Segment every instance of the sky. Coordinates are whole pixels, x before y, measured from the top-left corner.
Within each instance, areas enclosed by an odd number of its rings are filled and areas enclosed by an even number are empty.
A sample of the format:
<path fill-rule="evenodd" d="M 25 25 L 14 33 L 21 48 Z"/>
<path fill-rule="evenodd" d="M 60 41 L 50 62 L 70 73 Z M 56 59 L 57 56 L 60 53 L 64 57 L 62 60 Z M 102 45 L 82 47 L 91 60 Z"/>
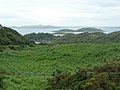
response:
<path fill-rule="evenodd" d="M 33 25 L 36 24 L 48 25 L 67 26 L 71 25 L 72 26 L 120 26 L 120 0 L 0 0 L 0 22 L 2 25 L 11 26 Z"/>

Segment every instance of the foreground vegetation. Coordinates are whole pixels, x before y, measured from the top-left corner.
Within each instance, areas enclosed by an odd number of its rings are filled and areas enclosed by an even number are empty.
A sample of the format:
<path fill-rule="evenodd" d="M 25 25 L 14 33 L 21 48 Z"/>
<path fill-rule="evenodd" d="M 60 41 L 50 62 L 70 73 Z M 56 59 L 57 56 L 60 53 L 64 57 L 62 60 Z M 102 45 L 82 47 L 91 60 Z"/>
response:
<path fill-rule="evenodd" d="M 53 78 L 48 80 L 48 86 L 50 86 L 46 89 L 51 90 L 120 90 L 120 62 L 120 58 L 118 59 L 117 59 L 113 61 L 106 64 L 107 65 L 91 68 L 93 69 L 87 68 L 79 69 L 76 73 L 72 75 L 67 71 L 57 71 L 57 73 L 52 75 L 55 77 Z"/>
<path fill-rule="evenodd" d="M 50 46 L 52 45 L 47 45 L 31 47 L 27 47 L 22 50 L 18 51 L 19 50 L 13 50 L 7 49 L 2 52 L 0 52 L 0 87 L 4 90 L 40 90 L 51 89 L 49 88 L 50 84 L 47 82 L 50 80 L 57 74 L 56 71 L 62 71 L 66 70 L 71 73 L 70 78 L 71 76 L 75 79 L 77 79 L 77 78 L 73 76 L 76 75 L 76 70 L 80 68 L 91 68 L 91 69 L 96 66 L 102 66 L 106 64 L 104 63 L 110 62 L 114 59 L 119 58 L 120 56 L 120 44 L 118 43 L 111 43 L 93 44 L 88 43 L 84 44 L 80 44 L 58 45 Z M 90 77 L 92 78 L 88 79 L 88 82 L 93 82 L 90 80 L 94 77 Z M 74 84 L 79 86 L 79 84 L 75 84 L 77 83 L 76 80 Z M 114 84 L 115 83 L 111 81 L 110 83 L 113 83 L 113 87 L 115 86 Z M 86 85 L 86 79 L 85 80 L 84 85 Z M 90 90 L 88 89 L 82 89 L 85 90 Z M 108 78 L 104 79 L 107 80 L 108 80 Z M 68 87 L 71 87 L 71 83 L 70 86 Z M 75 86 L 76 88 L 78 87 L 76 86 Z M 94 76 L 97 77 L 99 76 Z M 58 84 L 59 86 L 59 81 Z M 84 86 L 87 87 L 89 86 Z M 55 90 L 57 89 L 52 89 Z M 60 89 L 61 90 L 61 86 Z"/>

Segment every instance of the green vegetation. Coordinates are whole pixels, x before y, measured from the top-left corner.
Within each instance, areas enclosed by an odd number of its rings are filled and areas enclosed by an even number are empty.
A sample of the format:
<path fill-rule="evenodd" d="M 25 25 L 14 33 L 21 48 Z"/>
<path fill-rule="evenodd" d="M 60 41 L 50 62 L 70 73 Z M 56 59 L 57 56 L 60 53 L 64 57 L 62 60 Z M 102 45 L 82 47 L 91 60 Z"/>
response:
<path fill-rule="evenodd" d="M 113 32 L 107 35 L 107 38 L 109 38 L 109 41 L 117 43 L 120 42 L 120 31 L 115 31 L 117 32 Z"/>
<path fill-rule="evenodd" d="M 90 33 L 86 32 L 78 34 L 73 34 L 71 33 L 63 35 L 65 34 L 63 33 L 61 33 L 63 36 L 55 36 L 51 34 L 45 33 L 40 33 L 36 34 L 34 33 L 25 35 L 26 38 L 31 40 L 34 41 L 38 41 L 43 42 L 41 41 L 47 42 L 51 42 L 53 44 L 73 44 L 78 43 L 76 44 L 81 43 L 109 43 L 107 42 L 119 43 L 120 41 L 120 31 L 115 31 L 117 32 L 114 32 L 107 34 L 100 32 L 96 32 Z"/>
<path fill-rule="evenodd" d="M 36 42 L 47 43 L 52 43 L 50 41 L 56 36 L 51 35 L 53 34 L 45 33 L 41 33 L 35 34 L 37 33 L 32 33 L 30 34 L 26 34 L 24 37 L 32 41 L 36 41 L 34 42 L 38 41 Z"/>
<path fill-rule="evenodd" d="M 59 44 L 66 44 L 81 43 L 103 43 L 110 42 L 119 43 L 120 41 L 120 31 L 116 31 L 118 32 L 114 32 L 107 34 L 100 32 L 89 33 L 87 32 L 79 34 L 67 34 L 63 36 L 55 38 L 54 41 L 54 43 Z"/>
<path fill-rule="evenodd" d="M 108 35 L 101 32 L 96 32 L 92 33 L 84 32 L 86 33 L 74 34 L 67 34 L 61 37 L 56 38 L 54 39 L 54 43 L 61 44 L 67 44 L 80 43 L 99 43 L 110 42 Z"/>
<path fill-rule="evenodd" d="M 57 72 L 52 79 L 48 80 L 48 86 L 49 84 L 48 90 L 59 90 L 57 89 L 64 90 L 62 89 L 69 90 L 115 90 L 116 87 L 120 85 L 120 59 L 116 59 L 118 60 L 115 60 L 106 64 L 106 65 L 100 67 L 96 67 L 92 68 L 93 69 L 87 68 L 79 69 L 76 73 L 72 75 L 67 71 L 62 72 L 62 71 Z"/>
<path fill-rule="evenodd" d="M 120 90 L 120 55 L 120 43 L 120 32 L 114 32 L 109 34 L 105 34 L 101 32 L 88 33 L 88 32 L 83 33 L 75 35 L 76 34 L 67 34 L 63 36 L 53 36 L 52 34 L 44 33 L 40 33 L 36 34 L 34 33 L 25 35 L 24 37 L 14 30 L 6 27 L 1 27 L 0 32 L 0 90 Z M 40 42 L 44 40 L 47 41 L 54 42 L 54 44 L 48 45 L 39 45 L 33 46 L 33 44 L 32 40 L 35 41 L 40 41 Z M 77 43 L 77 44 L 73 44 L 73 43 Z M 32 46 L 34 47 L 29 47 Z"/>
<path fill-rule="evenodd" d="M 25 37 L 31 40 L 36 41 L 47 40 L 51 40 L 54 36 L 52 34 L 46 33 L 41 33 L 35 34 L 37 33 L 32 33 L 30 34 L 26 34 Z"/>
<path fill-rule="evenodd" d="M 74 80 L 75 80 L 75 82 L 75 84 L 73 81 L 71 82 L 76 85 L 72 85 L 73 86 L 77 88 L 80 85 L 84 86 L 82 87 L 86 87 L 88 88 L 86 79 L 84 80 L 86 81 L 81 84 L 79 83 L 81 82 L 77 82 L 76 79 L 80 79 L 78 78 L 76 78 L 77 76 L 76 69 L 82 68 L 86 68 L 86 67 L 91 69 L 96 66 L 102 67 L 105 63 L 110 62 L 114 59 L 120 57 L 120 44 L 118 43 L 112 43 L 94 44 L 96 43 L 89 44 L 85 43 L 87 44 L 83 44 L 55 45 L 54 46 L 48 45 L 43 45 L 32 47 L 27 47 L 20 51 L 15 50 L 11 50 L 7 49 L 2 52 L 0 52 L 0 87 L 4 90 L 43 90 L 48 89 L 49 86 L 46 85 L 50 84 L 46 81 L 50 80 L 58 73 L 61 73 L 58 71 L 62 71 L 66 70 L 72 74 L 69 75 L 74 77 L 70 80 Z M 96 76 L 94 76 L 95 80 L 98 80 L 98 86 L 100 83 L 100 79 L 102 82 L 101 75 L 106 79 L 103 80 L 107 81 L 102 83 L 102 84 L 105 83 L 109 86 L 109 85 L 114 88 L 114 82 L 110 80 L 109 82 L 109 78 L 106 78 L 106 75 L 102 74 L 100 74 Z M 91 79 L 94 77 L 92 77 L 88 79 L 89 84 L 90 83 L 95 81 Z M 85 90 L 89 90 L 91 89 L 82 89 Z M 117 66 L 120 64 L 116 64 Z M 53 89 L 51 90 L 55 90 L 57 89 Z M 59 86 L 59 81 L 58 84 Z M 113 86 L 110 85 L 112 84 Z M 75 75 L 76 75 L 75 77 L 74 76 Z M 71 83 L 70 86 L 71 87 Z"/>
<path fill-rule="evenodd" d="M 31 42 L 20 34 L 16 31 L 10 28 L 4 27 L 3 26 L 0 30 L 0 45 L 27 45 L 31 44 Z"/>

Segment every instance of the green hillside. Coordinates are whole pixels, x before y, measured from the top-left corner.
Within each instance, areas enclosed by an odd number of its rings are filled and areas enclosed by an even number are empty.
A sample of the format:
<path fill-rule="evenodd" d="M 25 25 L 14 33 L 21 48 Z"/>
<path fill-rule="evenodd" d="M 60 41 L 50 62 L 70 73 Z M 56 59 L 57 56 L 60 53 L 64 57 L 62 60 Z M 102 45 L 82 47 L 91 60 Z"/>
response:
<path fill-rule="evenodd" d="M 48 41 L 52 43 L 50 44 L 73 44 L 77 43 L 75 44 L 84 43 L 109 43 L 107 42 L 119 43 L 120 41 L 120 31 L 115 31 L 117 32 L 114 32 L 107 34 L 100 32 L 91 32 L 93 33 L 86 32 L 78 34 L 74 34 L 70 33 L 68 35 L 68 33 L 64 35 L 64 33 L 62 33 L 60 34 L 64 36 L 55 36 L 51 34 L 47 33 L 39 33 L 37 34 L 33 33 L 25 35 L 26 38 L 33 41 Z"/>
<path fill-rule="evenodd" d="M 54 43 L 61 44 L 65 44 L 80 43 L 105 43 L 110 42 L 119 43 L 120 41 L 120 31 L 116 31 L 118 32 L 114 32 L 107 34 L 101 32 L 97 32 L 89 33 L 87 32 L 79 34 L 67 34 L 65 35 L 54 39 Z"/>
<path fill-rule="evenodd" d="M 83 68 L 88 67 L 86 68 L 91 68 L 94 66 L 102 66 L 106 63 L 111 61 L 116 58 L 119 58 L 120 56 L 120 45 L 119 43 L 115 43 L 97 44 L 89 44 L 85 43 L 87 44 L 82 44 L 56 45 L 52 46 L 50 45 L 38 46 L 22 49 L 24 50 L 19 51 L 9 50 L 5 50 L 4 52 L 0 52 L 0 87 L 3 88 L 5 89 L 3 90 L 44 90 L 48 87 L 47 82 L 49 78 L 50 80 L 53 76 L 51 75 L 57 71 L 66 70 L 67 70 L 73 74 L 75 73 L 78 68 Z M 88 90 L 90 89 L 86 89 L 84 90 Z"/>
<path fill-rule="evenodd" d="M 76 34 L 67 34 L 65 35 L 54 39 L 54 43 L 61 44 L 67 44 L 80 43 L 98 43 L 109 42 L 108 39 L 110 39 L 105 36 L 107 35 L 101 32 L 96 32 L 92 33 L 84 32 L 86 33 Z"/>
<path fill-rule="evenodd" d="M 0 30 L 0 45 L 29 45 L 31 42 L 20 34 L 16 31 L 10 28 L 4 27 L 3 26 Z"/>
<path fill-rule="evenodd" d="M 26 38 L 31 40 L 34 41 L 38 41 L 47 40 L 45 41 L 50 40 L 54 37 L 52 34 L 46 33 L 36 33 L 38 34 L 34 33 L 29 33 L 31 34 L 27 34 L 23 36 L 26 37 Z"/>
<path fill-rule="evenodd" d="M 117 32 L 113 32 L 107 35 L 107 38 L 109 38 L 109 41 L 117 43 L 120 42 L 120 31 L 115 31 Z"/>

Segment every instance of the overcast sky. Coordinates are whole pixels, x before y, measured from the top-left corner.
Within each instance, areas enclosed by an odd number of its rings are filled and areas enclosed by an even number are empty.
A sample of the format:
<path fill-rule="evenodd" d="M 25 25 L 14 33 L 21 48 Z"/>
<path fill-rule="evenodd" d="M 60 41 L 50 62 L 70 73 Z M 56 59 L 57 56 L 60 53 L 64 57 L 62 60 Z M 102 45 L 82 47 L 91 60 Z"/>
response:
<path fill-rule="evenodd" d="M 79 26 L 77 25 L 84 26 L 120 26 L 120 0 L 0 0 L 0 23 L 4 25 L 10 26 L 19 25 L 19 26 L 24 25 L 39 24 L 48 25 L 72 25 Z"/>

